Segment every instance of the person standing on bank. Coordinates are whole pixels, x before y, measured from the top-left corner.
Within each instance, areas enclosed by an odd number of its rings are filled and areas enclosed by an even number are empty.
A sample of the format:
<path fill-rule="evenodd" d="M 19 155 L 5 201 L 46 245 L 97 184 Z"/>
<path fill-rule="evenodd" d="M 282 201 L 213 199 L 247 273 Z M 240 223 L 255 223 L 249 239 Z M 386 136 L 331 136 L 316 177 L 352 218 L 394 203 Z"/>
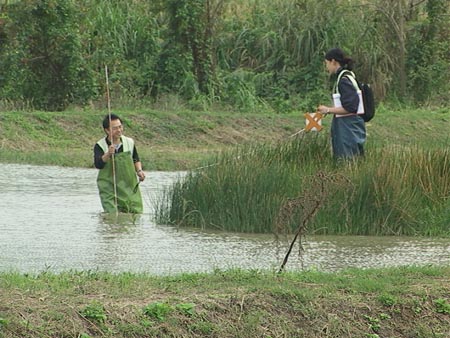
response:
<path fill-rule="evenodd" d="M 99 170 L 97 180 L 97 184 L 103 209 L 108 213 L 120 212 L 131 213 L 143 213 L 143 208 L 142 197 L 139 189 L 138 182 L 144 181 L 145 175 L 133 139 L 123 135 L 123 127 L 121 119 L 115 114 L 108 115 L 103 119 L 103 126 L 106 136 L 98 141 L 94 147 L 94 165 Z"/>
<path fill-rule="evenodd" d="M 327 71 L 332 75 L 336 76 L 337 79 L 333 89 L 333 96 L 334 106 L 319 105 L 317 110 L 323 114 L 333 114 L 331 129 L 331 133 L 333 156 L 337 159 L 352 159 L 358 156 L 364 156 L 364 145 L 366 138 L 366 134 L 365 123 L 363 119 L 358 113 L 363 113 L 362 100 L 358 94 L 359 89 L 354 76 L 352 69 L 353 60 L 345 55 L 341 49 L 337 48 L 333 48 L 328 51 L 325 56 L 325 63 Z"/>

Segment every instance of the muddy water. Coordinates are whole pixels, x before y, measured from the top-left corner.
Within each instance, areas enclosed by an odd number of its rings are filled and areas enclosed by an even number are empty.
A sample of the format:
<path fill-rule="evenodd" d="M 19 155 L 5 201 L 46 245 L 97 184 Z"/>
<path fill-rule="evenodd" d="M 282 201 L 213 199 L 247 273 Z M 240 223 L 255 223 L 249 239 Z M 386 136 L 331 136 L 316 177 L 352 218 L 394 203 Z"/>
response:
<path fill-rule="evenodd" d="M 277 243 L 271 235 L 245 235 L 177 229 L 172 227 L 157 225 L 152 221 L 153 205 L 164 187 L 180 177 L 183 173 L 147 172 L 147 180 L 141 186 L 144 202 L 144 214 L 134 219 L 126 214 L 111 218 L 103 215 L 95 183 L 96 169 L 87 169 L 9 164 L 0 164 L 0 272 L 11 271 L 35 273 L 47 270 L 57 272 L 71 270 L 94 270 L 114 272 L 145 272 L 155 274 L 175 274 L 183 272 L 195 272 L 234 268 L 276 270 L 281 264 L 288 246 L 289 238 Z M 288 270 L 308 269 L 312 268 L 327 271 L 334 271 L 350 267 L 381 267 L 407 265 L 450 264 L 450 239 L 426 239 L 399 237 L 321 237 L 307 237 L 302 256 L 292 252 L 287 265 Z"/>

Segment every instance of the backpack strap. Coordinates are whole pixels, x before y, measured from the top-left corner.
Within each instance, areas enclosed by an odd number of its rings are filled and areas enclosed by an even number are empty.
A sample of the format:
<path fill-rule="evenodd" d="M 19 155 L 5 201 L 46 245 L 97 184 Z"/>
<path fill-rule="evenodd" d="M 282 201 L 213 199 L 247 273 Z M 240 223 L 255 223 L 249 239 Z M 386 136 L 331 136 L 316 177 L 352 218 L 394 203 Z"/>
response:
<path fill-rule="evenodd" d="M 358 107 L 356 114 L 360 115 L 364 113 L 364 108 L 362 95 L 362 91 L 357 81 L 356 82 L 355 74 L 352 72 L 348 70 L 344 70 L 339 73 L 339 74 L 336 82 L 333 89 L 333 92 L 340 95 L 338 86 L 339 82 L 343 76 L 346 76 L 351 82 L 357 93 L 359 98 L 359 102 Z M 340 115 L 336 114 L 336 117 L 344 117 L 350 115 L 348 114 L 344 115 Z"/>
<path fill-rule="evenodd" d="M 353 85 L 356 90 L 361 90 L 355 78 L 355 74 L 351 71 L 347 70 L 342 70 L 344 71 L 341 71 L 333 88 L 333 92 L 336 93 L 340 94 L 338 89 L 338 85 L 340 80 L 343 76 L 345 76 L 351 81 Z"/>

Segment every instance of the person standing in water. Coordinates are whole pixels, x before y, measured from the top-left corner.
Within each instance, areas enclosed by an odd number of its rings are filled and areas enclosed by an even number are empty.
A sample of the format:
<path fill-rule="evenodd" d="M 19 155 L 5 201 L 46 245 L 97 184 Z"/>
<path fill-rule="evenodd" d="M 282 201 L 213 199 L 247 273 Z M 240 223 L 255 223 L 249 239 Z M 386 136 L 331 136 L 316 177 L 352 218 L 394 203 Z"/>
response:
<path fill-rule="evenodd" d="M 103 120 L 103 126 L 106 136 L 98 141 L 94 147 L 94 165 L 99 170 L 97 180 L 97 184 L 103 209 L 107 213 L 123 212 L 128 213 L 143 213 L 143 208 L 142 197 L 140 192 L 138 183 L 144 181 L 145 177 L 136 147 L 133 139 L 123 135 L 123 127 L 121 119 L 116 114 L 108 114 Z"/>
<path fill-rule="evenodd" d="M 354 73 L 351 72 L 352 68 L 353 60 L 345 55 L 341 49 L 337 48 L 333 48 L 328 51 L 325 56 L 325 66 L 330 75 L 336 76 L 336 82 L 334 86 L 333 95 L 334 106 L 319 105 L 317 110 L 323 114 L 333 114 L 331 129 L 331 133 L 333 156 L 337 159 L 352 159 L 358 156 L 364 156 L 364 145 L 366 137 L 365 121 L 358 114 L 363 112 L 361 99 L 358 93 L 359 88 L 356 82 Z"/>

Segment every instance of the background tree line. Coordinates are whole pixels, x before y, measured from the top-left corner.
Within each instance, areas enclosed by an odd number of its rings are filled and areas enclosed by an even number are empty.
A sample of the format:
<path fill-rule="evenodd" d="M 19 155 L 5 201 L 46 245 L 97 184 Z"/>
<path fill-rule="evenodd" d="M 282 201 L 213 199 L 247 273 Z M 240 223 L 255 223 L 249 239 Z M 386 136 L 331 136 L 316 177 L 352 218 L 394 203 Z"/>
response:
<path fill-rule="evenodd" d="M 195 109 L 217 105 L 241 110 L 270 109 L 280 112 L 294 110 L 309 110 L 328 95 L 330 83 L 324 71 L 323 60 L 324 52 L 331 47 L 340 46 L 354 58 L 359 79 L 373 84 L 378 100 L 391 99 L 421 104 L 444 105 L 450 100 L 450 3 L 445 0 L 327 0 L 103 0 L 2 0 L 0 6 L 0 101 L 17 106 L 26 104 L 35 109 L 63 110 L 70 105 L 84 106 L 90 102 L 104 101 L 105 85 L 105 65 L 109 67 L 112 96 L 116 101 L 160 102 L 177 98 Z"/>

